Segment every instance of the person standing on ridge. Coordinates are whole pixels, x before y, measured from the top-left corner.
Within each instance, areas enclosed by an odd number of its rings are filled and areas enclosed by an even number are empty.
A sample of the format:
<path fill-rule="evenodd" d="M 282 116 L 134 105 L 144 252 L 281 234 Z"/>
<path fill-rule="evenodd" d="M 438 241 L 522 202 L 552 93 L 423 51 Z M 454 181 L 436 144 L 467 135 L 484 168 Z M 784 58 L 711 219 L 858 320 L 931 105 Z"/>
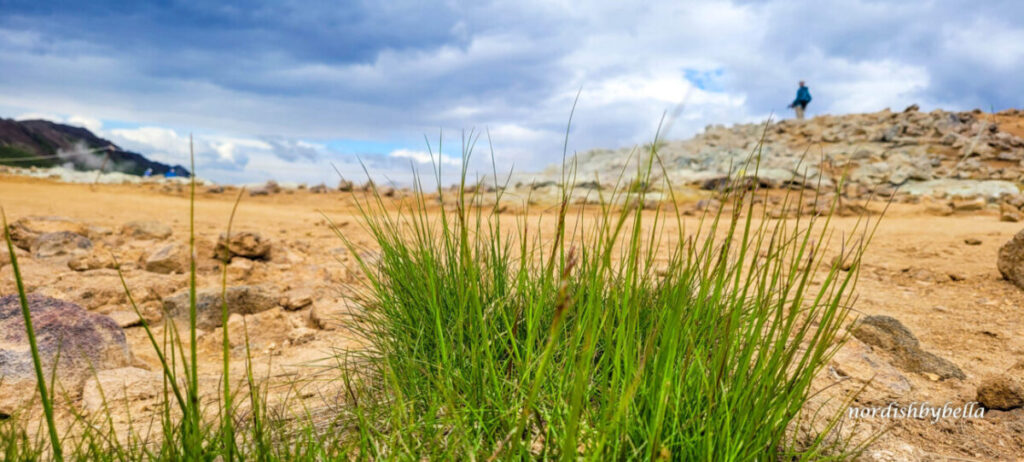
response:
<path fill-rule="evenodd" d="M 807 105 L 812 99 L 809 90 L 804 81 L 800 81 L 795 100 L 791 103 L 789 107 L 794 109 L 796 114 L 796 118 L 800 120 L 804 119 L 804 113 Z"/>

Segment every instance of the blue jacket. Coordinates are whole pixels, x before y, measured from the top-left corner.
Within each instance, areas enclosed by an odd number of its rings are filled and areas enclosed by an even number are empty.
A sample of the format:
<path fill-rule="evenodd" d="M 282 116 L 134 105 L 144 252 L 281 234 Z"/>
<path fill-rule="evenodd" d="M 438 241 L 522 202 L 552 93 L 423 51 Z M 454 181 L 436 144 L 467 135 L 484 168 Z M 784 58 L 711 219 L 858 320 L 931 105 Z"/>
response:
<path fill-rule="evenodd" d="M 802 85 L 798 90 L 794 101 L 790 106 L 802 105 L 806 106 L 812 99 L 808 87 Z"/>

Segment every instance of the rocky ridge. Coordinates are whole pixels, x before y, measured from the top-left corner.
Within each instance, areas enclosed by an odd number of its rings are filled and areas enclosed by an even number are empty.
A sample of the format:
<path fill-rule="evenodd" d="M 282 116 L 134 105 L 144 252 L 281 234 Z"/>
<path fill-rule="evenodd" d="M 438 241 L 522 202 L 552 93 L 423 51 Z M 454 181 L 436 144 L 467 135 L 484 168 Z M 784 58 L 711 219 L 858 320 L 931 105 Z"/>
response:
<path fill-rule="evenodd" d="M 1017 194 L 1024 179 L 1024 111 L 1012 109 L 995 114 L 984 113 L 980 110 L 957 112 L 938 110 L 923 112 L 915 104 L 900 112 L 885 110 L 867 114 L 824 115 L 805 120 L 785 120 L 724 126 L 712 125 L 691 139 L 662 141 L 657 150 L 666 170 L 655 167 L 651 186 L 657 196 L 659 180 L 666 179 L 673 185 L 689 185 L 709 190 L 721 187 L 727 176 L 744 176 L 768 187 L 822 187 L 828 192 L 843 178 L 844 189 L 838 192 L 848 198 L 896 196 L 909 201 L 925 196 L 939 199 L 984 198 L 990 201 Z M 635 176 L 637 159 L 650 151 L 648 145 L 635 148 L 590 150 L 574 156 L 577 173 L 574 194 L 585 195 L 597 188 L 610 188 L 623 174 L 627 182 Z M 562 165 L 554 165 L 539 173 L 515 175 L 510 183 L 520 189 L 544 190 L 558 188 Z M 757 166 L 746 163 L 756 153 Z"/>

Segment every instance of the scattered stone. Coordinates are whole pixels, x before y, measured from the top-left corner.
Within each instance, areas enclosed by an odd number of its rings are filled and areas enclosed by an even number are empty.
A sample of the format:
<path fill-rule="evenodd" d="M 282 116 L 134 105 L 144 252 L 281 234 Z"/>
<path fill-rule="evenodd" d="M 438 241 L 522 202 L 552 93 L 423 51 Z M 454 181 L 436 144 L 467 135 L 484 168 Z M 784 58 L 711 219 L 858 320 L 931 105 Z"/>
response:
<path fill-rule="evenodd" d="M 983 210 L 987 203 L 984 198 L 978 198 L 978 199 L 962 201 L 954 201 L 953 208 L 955 212 L 967 212 Z"/>
<path fill-rule="evenodd" d="M 155 251 L 146 258 L 144 265 L 146 271 L 163 274 L 183 273 L 187 265 L 187 253 L 181 245 L 175 243 L 171 243 L 163 246 Z"/>
<path fill-rule="evenodd" d="M 289 290 L 282 299 L 280 304 L 287 310 L 298 310 L 307 307 L 313 303 L 313 291 L 309 287 Z"/>
<path fill-rule="evenodd" d="M 93 251 L 85 254 L 78 254 L 72 257 L 68 262 L 68 268 L 77 271 L 86 271 L 100 269 L 116 269 L 117 263 L 108 251 L 101 251 L 95 248 Z"/>
<path fill-rule="evenodd" d="M 34 258 L 71 257 L 88 253 L 92 249 L 93 245 L 91 241 L 84 236 L 68 231 L 59 231 L 55 232 L 45 233 L 35 238 L 31 247 L 31 253 Z"/>
<path fill-rule="evenodd" d="M 1 237 L 0 239 L 0 269 L 11 263 L 11 257 L 6 244 Z M 14 247 L 15 256 L 21 261 L 26 258 L 30 258 L 30 254 L 26 251 L 18 247 Z"/>
<path fill-rule="evenodd" d="M 337 189 L 342 192 L 350 192 L 354 190 L 354 183 L 349 180 L 340 180 L 339 184 Z"/>
<path fill-rule="evenodd" d="M 86 311 L 75 304 L 36 294 L 28 294 L 28 300 L 39 353 L 44 371 L 56 371 L 56 377 L 69 392 L 77 394 L 83 381 L 97 371 L 128 366 L 132 361 L 132 356 L 123 331 L 111 318 Z M 9 413 L 34 398 L 36 377 L 26 334 L 19 297 L 15 294 L 0 298 L 0 369 L 0 413 Z"/>
<path fill-rule="evenodd" d="M 9 228 L 11 239 L 14 245 L 24 250 L 29 250 L 36 238 L 46 233 L 59 232 L 65 231 L 81 235 L 88 235 L 88 226 L 83 223 L 62 217 L 52 216 L 27 216 L 10 223 Z"/>
<path fill-rule="evenodd" d="M 1010 204 L 1006 203 L 1002 203 L 1000 206 L 1000 221 L 1005 222 L 1018 222 L 1024 219 L 1024 216 L 1018 208 Z"/>
<path fill-rule="evenodd" d="M 894 364 L 904 370 L 921 374 L 930 373 L 936 374 L 942 379 L 948 379 L 952 378 L 965 379 L 965 374 L 953 363 L 932 353 L 923 350 L 915 336 L 901 323 L 894 318 L 882 315 L 865 317 L 854 327 L 852 332 L 853 336 L 867 344 L 878 348 L 889 353 L 894 358 Z"/>
<path fill-rule="evenodd" d="M 1010 372 L 986 378 L 977 386 L 977 395 L 976 400 L 987 409 L 1008 410 L 1024 407 L 1024 381 L 1020 375 Z"/>
<path fill-rule="evenodd" d="M 328 189 L 326 185 L 322 183 L 309 188 L 310 193 L 319 194 L 327 193 Z"/>
<path fill-rule="evenodd" d="M 252 260 L 242 257 L 234 257 L 228 265 L 228 276 L 235 278 L 246 278 L 250 276 L 256 264 Z"/>
<path fill-rule="evenodd" d="M 253 259 L 267 259 L 271 251 L 271 243 L 269 239 L 265 238 L 259 233 L 248 231 L 236 232 L 231 234 L 229 243 L 226 233 L 222 233 L 218 239 L 215 248 L 215 254 L 217 258 L 223 261 L 230 261 L 232 257 L 237 256 Z"/>
<path fill-rule="evenodd" d="M 289 332 L 288 339 L 289 343 L 294 346 L 305 344 L 315 340 L 317 334 L 316 330 L 311 329 L 304 327 L 298 327 Z"/>
<path fill-rule="evenodd" d="M 263 286 L 256 286 L 245 285 L 241 286 L 227 287 L 226 298 L 229 313 L 250 314 L 261 312 L 276 307 L 280 299 L 271 289 Z M 222 298 L 221 289 L 217 288 L 200 289 L 196 295 L 197 325 L 202 329 L 211 329 L 221 326 L 221 313 Z M 186 289 L 163 300 L 164 310 L 171 316 L 178 318 L 188 317 L 190 308 L 189 291 Z"/>
<path fill-rule="evenodd" d="M 171 227 L 158 221 L 147 220 L 149 221 L 134 221 L 127 223 L 123 226 L 121 231 L 123 235 L 132 239 L 151 240 L 162 240 L 171 236 L 173 231 Z"/>
<path fill-rule="evenodd" d="M 1003 277 L 1018 287 L 1024 289 L 1024 230 L 1021 230 L 1010 240 L 1000 247 L 997 259 L 997 268 Z"/>
<path fill-rule="evenodd" d="M 982 244 L 982 240 L 975 238 L 966 238 L 964 241 L 965 244 L 971 246 L 977 246 Z"/>
<path fill-rule="evenodd" d="M 249 191 L 250 196 L 265 196 L 279 193 L 281 190 L 281 188 L 277 182 L 273 180 L 268 180 L 265 184 L 251 188 Z"/>
<path fill-rule="evenodd" d="M 931 202 L 926 205 L 925 209 L 926 213 L 933 215 L 940 216 L 948 216 L 953 214 L 954 212 L 953 206 L 947 202 Z"/>

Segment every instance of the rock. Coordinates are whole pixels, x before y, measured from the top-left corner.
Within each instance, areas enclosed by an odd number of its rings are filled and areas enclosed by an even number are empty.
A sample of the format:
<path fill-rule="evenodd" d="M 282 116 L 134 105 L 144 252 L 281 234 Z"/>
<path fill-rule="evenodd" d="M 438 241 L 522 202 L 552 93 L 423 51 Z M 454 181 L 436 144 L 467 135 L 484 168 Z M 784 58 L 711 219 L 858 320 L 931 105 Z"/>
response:
<path fill-rule="evenodd" d="M 65 231 L 81 235 L 88 235 L 88 226 L 80 222 L 63 217 L 51 216 L 27 216 L 10 223 L 9 228 L 12 241 L 14 245 L 24 250 L 30 250 L 32 243 L 41 235 L 46 233 L 59 232 Z"/>
<path fill-rule="evenodd" d="M 287 310 L 298 310 L 310 305 L 313 303 L 313 291 L 308 288 L 300 288 L 288 291 L 282 299 L 280 304 Z"/>
<path fill-rule="evenodd" d="M 171 227 L 160 222 L 150 220 L 148 221 L 134 221 L 127 223 L 122 227 L 121 232 L 124 236 L 132 239 L 151 240 L 162 240 L 172 236 L 172 231 Z"/>
<path fill-rule="evenodd" d="M 280 193 L 281 188 L 277 182 L 273 180 L 268 180 L 265 184 L 252 188 L 249 192 L 250 196 L 263 196 Z"/>
<path fill-rule="evenodd" d="M 1024 230 L 1021 230 L 1010 240 L 1001 246 L 998 253 L 997 262 L 997 268 L 1003 277 L 1018 287 L 1024 289 Z"/>
<path fill-rule="evenodd" d="M 125 310 L 120 310 L 107 313 L 107 316 L 114 320 L 117 325 L 123 328 L 126 328 L 138 326 L 142 324 L 142 318 L 134 310 L 129 309 Z"/>
<path fill-rule="evenodd" d="M 212 185 L 208 187 L 207 187 L 205 191 L 206 193 L 213 194 L 220 194 L 225 192 L 225 188 L 223 186 L 219 185 Z"/>
<path fill-rule="evenodd" d="M 247 231 L 235 232 L 231 234 L 229 243 L 227 235 L 223 233 L 219 237 L 215 247 L 215 254 L 217 258 L 223 261 L 230 261 L 232 257 L 237 256 L 253 259 L 265 259 L 269 258 L 271 250 L 271 244 L 270 240 L 255 232 Z"/>
<path fill-rule="evenodd" d="M 280 299 L 269 287 L 244 285 L 240 286 L 227 287 L 226 298 L 229 313 L 250 314 L 261 312 L 276 307 Z M 197 325 L 202 329 L 211 329 L 221 326 L 221 316 L 222 294 L 219 288 L 200 289 L 196 295 Z M 187 289 L 163 300 L 163 308 L 169 315 L 179 319 L 188 319 L 190 307 L 189 293 Z"/>
<path fill-rule="evenodd" d="M 894 318 L 882 315 L 876 316 L 867 316 L 857 323 L 852 332 L 853 336 L 865 343 L 878 348 L 890 354 L 894 360 L 894 364 L 904 370 L 921 374 L 932 373 L 938 375 L 940 379 L 946 379 L 953 378 L 962 379 L 966 378 L 965 374 L 953 363 L 921 349 L 919 342 L 916 338 L 904 325 Z"/>
<path fill-rule="evenodd" d="M 100 269 L 116 269 L 118 265 L 116 261 L 107 250 L 93 249 L 93 251 L 88 253 L 74 255 L 68 262 L 68 268 L 77 271 L 86 271 Z"/>
<path fill-rule="evenodd" d="M 987 409 L 1008 410 L 1024 407 L 1024 383 L 1020 378 L 1007 373 L 986 378 L 977 386 L 977 395 L 976 400 Z"/>
<path fill-rule="evenodd" d="M 289 332 L 288 339 L 289 343 L 293 346 L 305 344 L 310 342 L 316 339 L 317 331 L 315 330 L 304 327 L 298 327 Z"/>
<path fill-rule="evenodd" d="M 926 213 L 933 215 L 940 216 L 947 216 L 952 215 L 954 211 L 952 205 L 946 202 L 929 202 L 925 208 Z"/>
<path fill-rule="evenodd" d="M 227 268 L 229 277 L 240 279 L 248 278 L 251 274 L 256 264 L 252 260 L 242 257 L 236 257 L 232 259 Z"/>
<path fill-rule="evenodd" d="M 41 361 L 45 371 L 56 371 L 56 378 L 67 392 L 77 395 L 83 382 L 96 371 L 125 367 L 132 363 L 132 356 L 123 330 L 110 318 L 87 311 L 75 304 L 36 294 L 28 294 L 28 300 Z M 0 299 L 0 370 L 0 413 L 10 414 L 13 410 L 35 398 L 32 392 L 36 386 L 36 377 L 26 335 L 19 297 L 11 294 Z M 53 363 L 59 358 L 58 365 Z"/>
<path fill-rule="evenodd" d="M 719 200 L 715 199 L 702 199 L 698 200 L 695 206 L 697 211 L 716 211 L 720 209 L 722 204 Z"/>
<path fill-rule="evenodd" d="M 1000 221 L 1007 222 L 1019 222 L 1024 216 L 1017 207 L 1013 205 L 1008 202 L 1004 202 L 1000 204 Z"/>
<path fill-rule="evenodd" d="M 115 411 L 132 402 L 156 398 L 163 395 L 163 377 L 162 373 L 134 367 L 121 368 L 99 371 L 96 376 L 88 379 L 83 387 L 82 398 L 84 409 L 90 413 L 98 413 L 103 416 L 107 410 Z"/>
<path fill-rule="evenodd" d="M 88 253 L 92 249 L 93 245 L 91 241 L 84 236 L 68 231 L 59 231 L 55 232 L 45 233 L 35 238 L 31 247 L 31 254 L 35 258 L 72 257 Z"/>
<path fill-rule="evenodd" d="M 975 238 L 966 238 L 964 241 L 965 244 L 971 246 L 977 246 L 982 244 L 982 240 Z"/>
<path fill-rule="evenodd" d="M 149 255 L 146 259 L 144 265 L 144 269 L 151 272 L 163 274 L 184 273 L 188 264 L 187 253 L 181 245 L 175 243 L 171 243 L 161 247 Z"/>
<path fill-rule="evenodd" d="M 346 301 L 326 300 L 317 300 L 313 304 L 310 314 L 310 320 L 314 326 L 320 329 L 332 331 L 343 328 L 347 320 L 350 316 L 350 311 L 356 306 Z"/>
<path fill-rule="evenodd" d="M 985 208 L 986 202 L 983 198 L 978 198 L 978 199 L 962 201 L 954 201 L 953 208 L 955 212 L 967 212 L 983 210 Z"/>
<path fill-rule="evenodd" d="M 888 396 L 894 398 L 904 395 L 912 390 L 912 385 L 906 377 L 891 365 L 882 360 L 867 345 L 855 338 L 851 338 L 836 353 L 831 360 L 830 365 L 839 377 L 849 377 L 882 391 Z"/>
<path fill-rule="evenodd" d="M 7 265 L 11 264 L 11 257 L 9 251 L 5 241 L 0 237 L 0 269 Z M 29 258 L 30 256 L 28 252 L 17 247 L 14 247 L 15 256 L 21 261 L 26 258 Z"/>
<path fill-rule="evenodd" d="M 321 194 L 329 192 L 327 186 L 322 183 L 309 188 L 309 192 L 316 194 Z"/>
<path fill-rule="evenodd" d="M 349 180 L 340 180 L 339 184 L 337 189 L 342 192 L 350 192 L 354 190 L 354 183 Z"/>

